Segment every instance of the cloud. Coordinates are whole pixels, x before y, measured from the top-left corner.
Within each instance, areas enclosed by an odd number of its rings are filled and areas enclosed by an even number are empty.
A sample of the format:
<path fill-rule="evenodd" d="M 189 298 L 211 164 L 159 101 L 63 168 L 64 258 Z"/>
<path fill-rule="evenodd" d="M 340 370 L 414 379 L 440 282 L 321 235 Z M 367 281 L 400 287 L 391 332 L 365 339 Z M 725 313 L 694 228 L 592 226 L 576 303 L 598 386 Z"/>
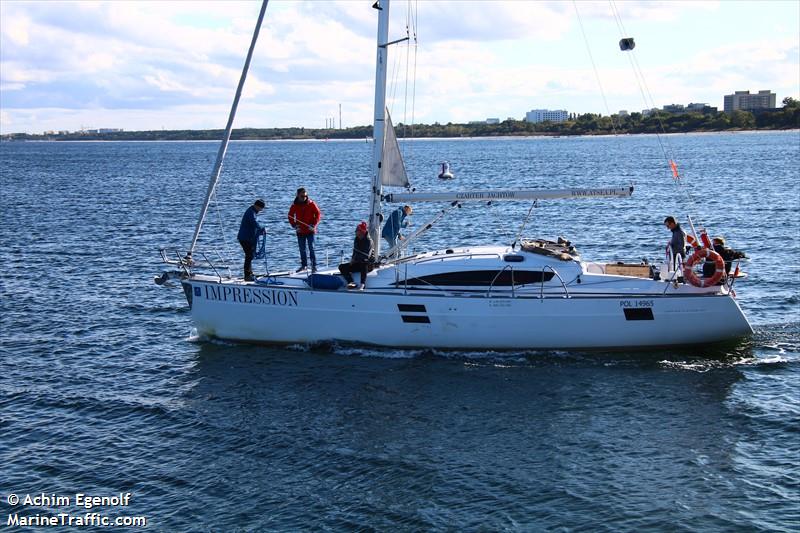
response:
<path fill-rule="evenodd" d="M 162 91 L 169 92 L 179 92 L 192 93 L 192 90 L 188 87 L 182 84 L 171 76 L 169 73 L 161 71 L 156 71 L 153 75 L 145 75 L 144 79 L 146 83 L 157 88 Z"/>
<path fill-rule="evenodd" d="M 10 114 L 6 111 L 4 110 L 0 110 L 0 124 L 2 124 L 4 128 L 7 128 L 13 126 L 13 121 Z"/>
<path fill-rule="evenodd" d="M 259 8 L 258 2 L 16 2 L 0 1 L 0 88 L 3 116 L 2 129 L 76 129 L 82 123 L 127 128 L 222 127 L 230 105 Z M 419 37 L 419 48 L 402 44 L 390 47 L 389 102 L 395 119 L 446 122 L 517 116 L 534 107 L 566 108 L 571 111 L 606 112 L 571 2 L 429 1 L 416 3 L 419 13 L 409 15 L 404 2 L 394 2 L 390 40 L 405 36 L 406 26 Z M 372 116 L 376 11 L 370 8 L 372 0 L 340 2 L 271 2 L 254 56 L 236 124 L 260 127 L 302 125 L 323 127 L 325 117 L 336 116 L 341 102 L 346 125 L 369 124 Z M 767 88 L 797 96 L 798 68 L 797 6 L 786 16 L 767 15 L 771 28 L 754 19 L 763 8 L 746 3 L 625 1 L 612 3 L 638 40 L 641 65 L 657 106 L 672 102 L 705 101 L 721 106 L 721 96 L 734 90 Z M 615 47 L 620 31 L 608 3 L 578 1 L 577 5 L 611 110 L 645 107 L 626 57 Z M 406 90 L 417 95 L 414 104 L 405 102 Z M 405 81 L 416 69 L 416 86 Z M 768 4 L 769 9 L 787 9 L 785 4 Z"/>
<path fill-rule="evenodd" d="M 729 94 L 736 90 L 752 90 L 771 89 L 778 94 L 778 103 L 784 96 L 796 93 L 800 72 L 800 57 L 797 43 L 790 39 L 775 39 L 760 41 L 742 42 L 727 44 L 711 49 L 700 51 L 686 63 L 670 65 L 656 71 L 658 77 L 655 81 L 658 85 L 669 88 L 672 93 L 684 96 L 684 101 L 692 98 L 691 94 L 697 94 L 697 87 L 701 87 L 709 94 L 720 95 L 712 105 L 721 105 L 721 94 Z"/>
<path fill-rule="evenodd" d="M 19 15 L 6 14 L 2 15 L 9 18 L 4 25 L 3 40 L 12 46 L 27 46 L 30 42 L 30 20 L 27 16 Z"/>

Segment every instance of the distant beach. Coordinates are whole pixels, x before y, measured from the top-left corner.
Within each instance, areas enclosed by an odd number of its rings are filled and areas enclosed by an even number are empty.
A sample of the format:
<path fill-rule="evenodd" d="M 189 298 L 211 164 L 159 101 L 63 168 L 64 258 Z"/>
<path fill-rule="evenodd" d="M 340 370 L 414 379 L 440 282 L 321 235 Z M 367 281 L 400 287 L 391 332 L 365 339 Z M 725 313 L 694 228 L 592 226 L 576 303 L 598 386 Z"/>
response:
<path fill-rule="evenodd" d="M 584 114 L 563 122 L 530 123 L 523 120 L 508 120 L 498 123 L 434 124 L 396 125 L 397 138 L 448 138 L 558 136 L 642 134 L 741 131 L 787 130 L 800 128 L 800 101 L 787 98 L 783 107 L 756 113 L 744 111 L 705 113 L 676 113 L 656 112 L 646 115 L 635 113 L 624 115 L 603 116 L 595 114 Z M 186 141 L 221 140 L 224 129 L 206 129 L 204 130 L 86 131 L 35 134 L 13 133 L 0 136 L 0 140 L 104 141 Z M 231 140 L 331 140 L 338 139 L 364 140 L 372 138 L 372 126 L 356 126 L 342 129 L 293 127 L 281 128 L 239 128 L 232 131 Z"/>

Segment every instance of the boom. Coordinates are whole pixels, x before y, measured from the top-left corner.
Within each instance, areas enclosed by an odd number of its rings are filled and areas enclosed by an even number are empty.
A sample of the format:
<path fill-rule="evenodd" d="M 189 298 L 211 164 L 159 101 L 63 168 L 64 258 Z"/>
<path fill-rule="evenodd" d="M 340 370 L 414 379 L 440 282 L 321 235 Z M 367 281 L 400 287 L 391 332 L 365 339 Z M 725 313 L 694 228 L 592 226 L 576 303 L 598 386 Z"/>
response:
<path fill-rule="evenodd" d="M 384 196 L 384 201 L 391 203 L 474 201 L 512 201 L 546 199 L 558 199 L 596 197 L 628 197 L 633 194 L 634 186 L 623 187 L 591 189 L 580 188 L 562 189 L 507 190 L 471 191 L 460 191 L 433 193 L 393 193 Z"/>

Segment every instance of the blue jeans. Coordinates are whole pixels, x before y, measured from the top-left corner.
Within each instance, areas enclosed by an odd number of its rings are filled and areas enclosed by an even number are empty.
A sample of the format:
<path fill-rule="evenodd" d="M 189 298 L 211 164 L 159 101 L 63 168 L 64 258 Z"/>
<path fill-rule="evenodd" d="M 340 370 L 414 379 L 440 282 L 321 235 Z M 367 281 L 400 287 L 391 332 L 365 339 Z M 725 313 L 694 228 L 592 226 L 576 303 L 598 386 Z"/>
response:
<path fill-rule="evenodd" d="M 385 239 L 388 244 L 390 249 L 394 247 L 398 244 L 399 238 L 399 234 L 393 234 L 395 235 L 388 236 L 384 236 L 384 241 Z M 388 237 L 393 237 L 391 238 Z"/>
<path fill-rule="evenodd" d="M 244 278 L 246 281 L 250 281 L 254 280 L 254 277 L 252 267 L 252 263 L 256 249 L 256 243 L 252 242 L 245 241 L 239 240 L 240 244 L 243 250 L 245 255 L 244 266 Z"/>
<path fill-rule="evenodd" d="M 297 238 L 301 259 L 301 266 L 308 266 L 306 250 L 306 245 L 307 245 L 312 267 L 316 269 L 316 259 L 314 247 L 314 234 L 302 235 L 298 234 Z"/>

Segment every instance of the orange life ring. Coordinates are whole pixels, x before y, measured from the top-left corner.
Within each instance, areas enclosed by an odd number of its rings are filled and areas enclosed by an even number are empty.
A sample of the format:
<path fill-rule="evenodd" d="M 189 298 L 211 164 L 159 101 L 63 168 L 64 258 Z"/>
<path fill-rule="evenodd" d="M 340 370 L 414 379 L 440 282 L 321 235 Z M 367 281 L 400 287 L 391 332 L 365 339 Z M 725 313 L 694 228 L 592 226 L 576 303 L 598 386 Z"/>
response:
<path fill-rule="evenodd" d="M 716 285 L 722 278 L 725 272 L 725 266 L 724 261 L 719 253 L 709 248 L 701 248 L 693 253 L 686 261 L 684 265 L 684 278 L 691 284 L 697 287 L 706 287 Z M 700 278 L 693 269 L 693 266 L 702 260 L 713 260 L 715 267 L 715 273 L 709 278 Z"/>

